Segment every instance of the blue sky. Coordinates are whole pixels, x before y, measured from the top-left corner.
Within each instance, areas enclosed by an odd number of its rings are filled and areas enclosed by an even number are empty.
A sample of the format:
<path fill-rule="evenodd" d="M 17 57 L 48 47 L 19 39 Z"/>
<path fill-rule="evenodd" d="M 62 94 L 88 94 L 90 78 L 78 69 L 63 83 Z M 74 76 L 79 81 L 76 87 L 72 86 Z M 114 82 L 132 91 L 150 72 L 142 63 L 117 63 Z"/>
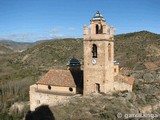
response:
<path fill-rule="evenodd" d="M 99 10 L 106 20 L 109 26 L 114 26 L 116 31 L 115 30 L 115 34 L 134 32 L 144 30 L 160 34 L 160 0 L 0 0 L 0 39 L 8 39 L 18 41 L 30 42 L 43 39 L 57 38 L 72 37 L 76 38 L 79 37 L 83 37 L 83 25 L 90 25 L 90 19 L 93 17 L 97 10 Z"/>

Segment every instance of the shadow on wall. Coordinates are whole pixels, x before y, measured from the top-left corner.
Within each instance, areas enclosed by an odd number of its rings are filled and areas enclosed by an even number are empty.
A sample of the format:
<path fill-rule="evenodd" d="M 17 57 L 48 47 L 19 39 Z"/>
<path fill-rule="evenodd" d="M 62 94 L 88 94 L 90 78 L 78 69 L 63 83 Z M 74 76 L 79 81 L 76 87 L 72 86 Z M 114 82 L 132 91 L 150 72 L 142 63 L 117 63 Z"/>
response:
<path fill-rule="evenodd" d="M 48 105 L 43 105 L 41 106 L 36 108 L 35 111 L 31 112 L 33 111 L 28 111 L 28 113 L 26 115 L 25 120 L 55 120 L 55 118 L 53 114 L 49 108 Z"/>

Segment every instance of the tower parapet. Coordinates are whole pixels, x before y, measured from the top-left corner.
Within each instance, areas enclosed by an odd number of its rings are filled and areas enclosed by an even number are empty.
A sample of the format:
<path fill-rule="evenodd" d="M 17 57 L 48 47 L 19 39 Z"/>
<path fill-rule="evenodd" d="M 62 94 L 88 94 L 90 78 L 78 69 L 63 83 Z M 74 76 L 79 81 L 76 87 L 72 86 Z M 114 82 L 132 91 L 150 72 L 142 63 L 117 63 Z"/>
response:
<path fill-rule="evenodd" d="M 85 25 L 84 28 L 84 40 L 98 39 L 100 40 L 102 39 L 113 40 L 114 33 L 114 29 L 113 27 L 109 27 L 107 24 L 105 19 L 99 11 L 97 11 L 93 18 L 90 20 L 90 25 L 88 26 Z"/>

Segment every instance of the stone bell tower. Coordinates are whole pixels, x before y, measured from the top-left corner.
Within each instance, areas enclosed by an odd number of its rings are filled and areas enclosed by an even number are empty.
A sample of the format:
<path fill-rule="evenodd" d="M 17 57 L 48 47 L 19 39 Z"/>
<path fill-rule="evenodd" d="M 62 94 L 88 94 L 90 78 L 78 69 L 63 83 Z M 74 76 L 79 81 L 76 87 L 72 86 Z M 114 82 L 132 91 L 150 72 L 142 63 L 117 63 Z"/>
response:
<path fill-rule="evenodd" d="M 83 41 L 84 53 L 84 89 L 83 94 L 85 95 L 89 95 L 93 93 L 106 93 L 112 91 L 113 91 L 114 73 L 114 28 L 107 25 L 106 21 L 99 11 L 98 10 L 94 17 L 90 20 L 90 25 L 88 26 L 84 26 L 84 37 Z"/>

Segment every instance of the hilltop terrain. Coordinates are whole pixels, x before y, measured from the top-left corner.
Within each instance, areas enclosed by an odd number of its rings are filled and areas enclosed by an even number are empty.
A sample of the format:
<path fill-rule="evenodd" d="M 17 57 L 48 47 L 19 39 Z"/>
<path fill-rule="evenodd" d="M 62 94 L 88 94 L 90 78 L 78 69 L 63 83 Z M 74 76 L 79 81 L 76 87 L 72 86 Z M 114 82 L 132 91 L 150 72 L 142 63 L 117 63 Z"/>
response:
<path fill-rule="evenodd" d="M 113 99 L 108 99 L 108 96 L 104 96 L 99 98 L 94 97 L 88 98 L 82 98 L 78 99 L 67 105 L 57 106 L 52 108 L 53 113 L 55 113 L 55 117 L 59 117 L 57 115 L 64 112 L 66 116 L 69 115 L 68 118 L 71 116 L 78 116 L 83 110 L 85 116 L 90 115 L 91 119 L 95 114 L 100 119 L 108 117 L 114 118 L 116 113 L 114 112 L 118 109 L 117 107 L 120 103 L 125 106 L 125 111 L 123 108 L 121 112 L 125 112 L 129 109 L 128 107 L 132 106 L 136 107 L 136 104 L 142 108 L 148 105 L 152 105 L 159 102 L 159 97 L 160 67 L 160 35 L 152 33 L 145 31 L 138 32 L 125 34 L 115 36 L 115 58 L 120 64 L 120 66 L 124 74 L 135 77 L 137 79 L 134 85 L 134 93 L 130 95 L 133 99 L 131 97 L 128 103 L 126 96 L 131 93 L 115 93 Z M 0 91 L 1 95 L 0 104 L 0 113 L 8 113 L 8 108 L 14 103 L 18 101 L 27 101 L 30 99 L 28 97 L 29 85 L 33 84 L 51 68 L 55 68 L 66 69 L 66 64 L 70 58 L 74 57 L 79 59 L 83 64 L 83 48 L 82 39 L 71 39 L 67 39 L 55 40 L 49 40 L 41 42 L 24 45 L 23 47 L 14 47 L 17 45 L 11 45 L 10 43 L 0 44 L 0 50 L 5 51 L 0 54 Z M 21 48 L 25 48 L 21 52 L 15 51 Z M 91 103 L 87 108 L 87 100 L 91 101 Z M 77 109 L 73 114 L 71 113 L 73 109 Z M 121 100 L 126 102 L 115 102 Z M 79 105 L 79 109 L 75 107 Z M 158 111 L 159 107 L 154 111 Z M 94 109 L 88 111 L 89 108 Z M 137 112 L 137 108 L 133 110 Z M 105 104 L 105 107 L 100 105 Z M 109 107 L 113 110 L 108 110 Z M 107 104 L 103 102 L 108 101 Z M 20 114 L 18 118 L 22 117 Z M 10 47 L 5 47 L 8 45 Z M 16 116 L 18 114 L 15 112 Z M 114 114 L 114 116 L 110 115 Z M 126 104 L 127 102 L 128 106 Z"/>
<path fill-rule="evenodd" d="M 115 36 L 115 59 L 119 62 L 122 67 L 126 67 L 130 69 L 144 69 L 146 64 L 149 62 L 151 62 L 156 65 L 154 66 L 159 66 L 160 60 L 159 61 L 160 51 L 160 35 L 152 33 L 145 31 L 140 31 L 142 32 L 138 32 L 132 33 L 119 35 Z M 28 66 L 32 65 L 44 67 L 50 67 L 55 66 L 60 67 L 65 67 L 65 66 L 67 62 L 70 58 L 74 57 L 78 58 L 83 64 L 83 50 L 82 39 L 63 39 L 59 40 L 52 40 L 41 43 L 25 51 L 19 56 L 18 57 L 19 60 L 25 64 L 30 65 Z"/>
<path fill-rule="evenodd" d="M 33 45 L 32 43 L 17 42 L 10 40 L 0 40 L 0 54 L 11 54 L 17 52 L 21 52 L 25 50 Z"/>
<path fill-rule="evenodd" d="M 119 61 L 121 66 L 126 67 L 127 67 L 130 69 L 143 69 L 147 69 L 146 66 L 149 68 L 149 62 L 150 64 L 154 64 L 155 66 L 152 65 L 151 68 L 153 67 L 159 66 L 160 68 L 160 35 L 145 31 L 140 31 L 142 32 L 138 32 L 132 33 L 119 35 L 115 36 L 115 59 Z"/>

